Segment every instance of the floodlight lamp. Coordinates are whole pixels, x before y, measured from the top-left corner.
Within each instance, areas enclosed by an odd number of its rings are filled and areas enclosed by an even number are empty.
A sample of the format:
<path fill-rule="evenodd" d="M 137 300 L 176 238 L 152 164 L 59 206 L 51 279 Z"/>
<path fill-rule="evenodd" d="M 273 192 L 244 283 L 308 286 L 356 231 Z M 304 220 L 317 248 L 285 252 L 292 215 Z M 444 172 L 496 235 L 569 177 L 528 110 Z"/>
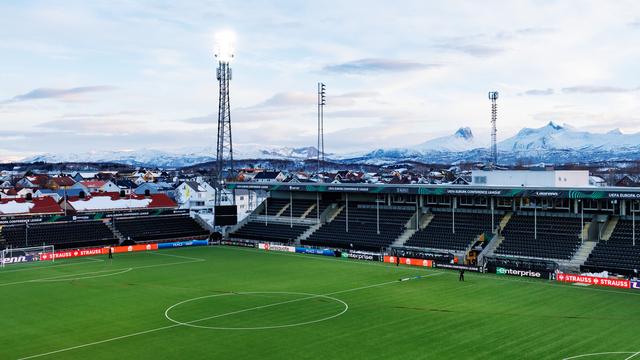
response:
<path fill-rule="evenodd" d="M 236 37 L 234 32 L 229 30 L 225 30 L 216 33 L 214 37 L 214 56 L 218 61 L 227 63 L 231 61 L 234 57 Z"/>

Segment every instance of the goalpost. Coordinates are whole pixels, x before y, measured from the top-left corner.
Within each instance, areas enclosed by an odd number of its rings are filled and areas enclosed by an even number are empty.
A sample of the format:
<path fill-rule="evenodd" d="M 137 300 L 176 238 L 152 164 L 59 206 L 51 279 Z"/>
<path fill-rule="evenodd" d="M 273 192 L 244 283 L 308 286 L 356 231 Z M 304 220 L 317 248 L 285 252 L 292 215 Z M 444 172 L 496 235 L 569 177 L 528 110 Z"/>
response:
<path fill-rule="evenodd" d="M 54 261 L 54 254 L 55 250 L 53 245 L 44 245 L 40 246 L 19 248 L 6 248 L 0 252 L 0 268 L 4 268 L 6 265 L 39 261 Z"/>

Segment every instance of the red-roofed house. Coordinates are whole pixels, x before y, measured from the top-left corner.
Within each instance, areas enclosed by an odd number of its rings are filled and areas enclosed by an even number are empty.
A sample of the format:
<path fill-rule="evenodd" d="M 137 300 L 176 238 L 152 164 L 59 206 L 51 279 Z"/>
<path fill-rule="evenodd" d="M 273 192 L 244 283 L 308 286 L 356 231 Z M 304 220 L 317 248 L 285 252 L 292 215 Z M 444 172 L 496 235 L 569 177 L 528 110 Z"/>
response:
<path fill-rule="evenodd" d="M 70 211 L 83 212 L 126 210 L 157 209 L 173 209 L 177 208 L 177 204 L 165 194 L 160 193 L 147 196 L 141 195 L 127 195 L 122 198 L 118 192 L 110 192 L 108 193 L 93 193 L 83 198 L 77 196 L 73 196 L 62 202 L 62 207 Z"/>
<path fill-rule="evenodd" d="M 116 184 L 111 181 L 97 180 L 89 180 L 87 181 L 81 181 L 80 184 L 87 188 L 90 193 L 101 192 L 119 192 L 120 188 Z"/>
<path fill-rule="evenodd" d="M 36 188 L 45 187 L 49 179 L 47 175 L 38 174 L 40 175 L 37 175 L 25 177 L 20 180 L 16 183 L 16 187 L 23 188 Z"/>
<path fill-rule="evenodd" d="M 10 215 L 29 214 L 33 215 L 50 214 L 59 214 L 64 213 L 62 209 L 52 197 L 44 197 L 42 198 L 34 198 L 30 201 L 22 198 L 12 199 L 0 199 L 0 215 Z"/>
<path fill-rule="evenodd" d="M 46 186 L 49 189 L 54 190 L 63 189 L 67 189 L 74 185 L 76 183 L 75 182 L 71 177 L 67 176 L 60 176 L 58 177 L 54 177 L 49 179 Z"/>

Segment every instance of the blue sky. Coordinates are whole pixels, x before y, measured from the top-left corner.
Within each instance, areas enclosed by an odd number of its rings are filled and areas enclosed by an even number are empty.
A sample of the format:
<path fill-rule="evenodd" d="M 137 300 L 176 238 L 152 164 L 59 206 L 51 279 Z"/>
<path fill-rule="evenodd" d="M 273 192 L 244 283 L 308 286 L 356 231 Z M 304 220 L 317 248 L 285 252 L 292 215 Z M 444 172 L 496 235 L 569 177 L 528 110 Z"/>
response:
<path fill-rule="evenodd" d="M 498 137 L 504 139 L 523 127 L 538 127 L 553 121 L 600 133 L 619 127 L 623 132 L 640 132 L 640 80 L 637 75 L 640 62 L 640 4 L 636 1 L 409 1 L 335 1 L 313 2 L 275 1 L 2 1 L 0 7 L 0 159 L 17 159 L 36 154 L 148 148 L 171 150 L 215 145 L 217 98 L 213 36 L 217 30 L 232 29 L 238 35 L 231 94 L 234 143 L 294 146 L 314 145 L 316 133 L 315 94 L 317 80 L 326 82 L 329 95 L 325 112 L 326 150 L 333 153 L 418 144 L 432 138 L 452 133 L 460 126 L 470 126 L 477 137 L 489 138 L 489 90 L 500 91 Z"/>

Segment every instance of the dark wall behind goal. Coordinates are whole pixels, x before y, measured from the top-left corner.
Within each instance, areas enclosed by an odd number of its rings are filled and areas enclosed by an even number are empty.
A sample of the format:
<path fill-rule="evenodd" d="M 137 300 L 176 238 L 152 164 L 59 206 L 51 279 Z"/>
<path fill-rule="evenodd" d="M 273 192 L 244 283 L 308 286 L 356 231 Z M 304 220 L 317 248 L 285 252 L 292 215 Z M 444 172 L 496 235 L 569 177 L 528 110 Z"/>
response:
<path fill-rule="evenodd" d="M 234 225 L 237 223 L 237 205 L 222 205 L 220 206 L 215 206 L 215 225 L 219 226 Z"/>

